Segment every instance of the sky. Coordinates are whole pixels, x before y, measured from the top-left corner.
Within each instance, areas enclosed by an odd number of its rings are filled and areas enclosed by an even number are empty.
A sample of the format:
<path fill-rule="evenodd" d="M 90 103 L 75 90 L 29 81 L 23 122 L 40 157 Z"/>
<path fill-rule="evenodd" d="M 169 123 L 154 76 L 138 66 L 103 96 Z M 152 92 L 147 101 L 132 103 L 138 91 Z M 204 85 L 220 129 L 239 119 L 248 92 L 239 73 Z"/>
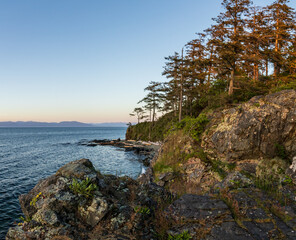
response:
<path fill-rule="evenodd" d="M 165 78 L 161 75 L 165 61 L 164 57 L 180 51 L 185 44 L 196 37 L 196 33 L 201 32 L 213 23 L 211 18 L 215 17 L 222 11 L 221 0 L 41 0 L 0 0 L 0 121 L 42 121 L 49 122 L 72 121 L 79 121 L 88 123 L 134 121 L 129 115 L 145 95 L 144 88 L 152 81 L 165 81 Z M 273 2 L 272 0 L 255 0 L 254 3 L 261 6 Z M 292 0 L 290 6 L 296 9 L 296 1 Z"/>

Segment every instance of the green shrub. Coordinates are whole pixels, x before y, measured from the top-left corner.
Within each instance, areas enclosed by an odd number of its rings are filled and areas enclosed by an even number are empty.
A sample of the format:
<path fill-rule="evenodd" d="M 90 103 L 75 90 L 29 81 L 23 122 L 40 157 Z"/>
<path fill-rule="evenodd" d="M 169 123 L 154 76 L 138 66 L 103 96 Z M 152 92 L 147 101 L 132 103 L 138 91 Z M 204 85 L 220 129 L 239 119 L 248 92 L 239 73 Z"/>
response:
<path fill-rule="evenodd" d="M 80 194 L 86 197 L 87 198 L 92 198 L 93 196 L 94 191 L 97 189 L 97 185 L 90 182 L 92 181 L 87 177 L 86 179 L 81 181 L 82 180 L 74 179 L 72 180 L 72 184 L 68 187 L 76 194 Z"/>
<path fill-rule="evenodd" d="M 19 219 L 23 222 L 19 222 L 18 225 L 18 226 L 22 226 L 26 223 L 28 223 L 33 219 L 30 217 L 26 217 L 20 216 Z"/>
<path fill-rule="evenodd" d="M 291 185 L 293 182 L 292 178 L 290 176 L 286 175 L 285 174 L 283 181 L 284 184 Z"/>
<path fill-rule="evenodd" d="M 135 140 L 152 141 L 156 142 L 157 141 L 163 141 L 165 137 L 165 134 L 177 120 L 173 113 L 168 113 L 159 118 L 153 125 L 152 122 L 144 122 L 134 125 L 128 127 L 126 134 L 126 139 L 128 140 L 130 139 Z"/>
<path fill-rule="evenodd" d="M 185 232 L 175 235 L 173 235 L 169 234 L 168 239 L 169 240 L 188 240 L 192 239 L 191 235 L 187 232 L 189 231 L 183 231 Z"/>
<path fill-rule="evenodd" d="M 149 215 L 151 212 L 149 208 L 145 206 L 139 207 L 141 206 L 138 206 L 134 208 L 134 210 L 135 212 L 140 214 L 143 215 Z"/>
<path fill-rule="evenodd" d="M 205 114 L 201 114 L 196 118 L 189 117 L 185 117 L 181 122 L 177 122 L 176 116 L 175 118 L 172 113 L 170 113 L 163 116 L 156 121 L 153 126 L 151 122 L 145 122 L 137 124 L 138 125 L 129 126 L 126 133 L 126 139 L 140 140 L 149 141 L 162 141 L 173 131 L 180 129 L 184 129 L 185 133 L 198 142 L 201 134 L 203 133 L 205 126 L 209 121 Z"/>
<path fill-rule="evenodd" d="M 296 76 L 295 74 L 291 74 L 293 75 L 290 75 L 284 78 L 283 81 L 279 81 L 276 87 L 272 88 L 271 91 L 272 92 L 278 92 L 283 90 L 294 89 L 296 90 Z"/>
<path fill-rule="evenodd" d="M 173 172 L 173 168 L 170 166 L 169 166 L 163 162 L 156 162 L 156 163 L 153 168 L 154 171 L 160 173 Z"/>
<path fill-rule="evenodd" d="M 285 147 L 282 145 L 277 143 L 276 145 L 275 143 L 276 152 L 276 156 L 282 158 L 280 159 L 285 159 L 283 160 L 287 159 L 287 155 Z"/>
<path fill-rule="evenodd" d="M 182 121 L 177 123 L 173 126 L 171 128 L 168 132 L 167 134 L 169 134 L 173 131 L 177 130 L 178 129 L 183 129 L 185 133 L 191 137 L 193 139 L 198 142 L 200 141 L 200 136 L 203 132 L 207 123 L 209 122 L 206 115 L 204 114 L 200 114 L 197 118 L 185 117 Z"/>

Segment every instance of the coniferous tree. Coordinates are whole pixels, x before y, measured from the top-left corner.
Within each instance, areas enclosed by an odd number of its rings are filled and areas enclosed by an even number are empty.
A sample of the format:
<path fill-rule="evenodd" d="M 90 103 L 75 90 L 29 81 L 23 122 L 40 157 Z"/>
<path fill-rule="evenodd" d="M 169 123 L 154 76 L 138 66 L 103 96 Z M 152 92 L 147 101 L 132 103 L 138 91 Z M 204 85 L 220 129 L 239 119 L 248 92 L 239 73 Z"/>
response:
<path fill-rule="evenodd" d="M 222 0 L 222 4 L 225 10 L 214 19 L 215 23 L 202 34 L 198 34 L 198 38 L 189 41 L 185 46 L 185 52 L 175 54 L 165 58 L 166 62 L 162 74 L 167 77 L 168 81 L 164 83 L 149 82 L 149 86 L 145 89 L 148 93 L 140 102 L 145 103 L 144 107 L 150 114 L 149 120 L 154 124 L 156 111 L 173 112 L 175 117 L 179 116 L 179 122 L 184 115 L 196 116 L 205 106 L 214 107 L 237 101 L 244 101 L 258 93 L 263 94 L 269 91 L 275 91 L 277 87 L 296 87 L 296 26 L 294 9 L 288 6 L 289 0 L 276 0 L 268 6 L 262 8 L 253 6 L 251 0 Z M 276 84 L 269 84 L 274 79 Z M 269 74 L 273 71 L 274 78 Z M 227 93 L 233 97 L 228 98 Z M 235 88 L 239 89 L 233 93 Z"/>
<path fill-rule="evenodd" d="M 246 16 L 248 13 L 251 2 L 250 0 L 223 0 L 222 4 L 225 9 L 225 12 L 220 14 L 215 20 L 216 24 L 206 31 L 211 33 L 212 38 L 212 44 L 214 44 L 216 53 L 217 54 L 216 63 L 217 67 L 221 70 L 223 75 L 230 75 L 228 92 L 229 96 L 233 94 L 234 85 L 236 72 L 239 68 L 240 61 L 242 60 L 243 48 L 242 40 L 246 39 L 245 38 L 246 32 L 245 33 Z"/>
<path fill-rule="evenodd" d="M 138 107 L 139 108 L 134 108 L 133 112 L 129 114 L 131 115 L 129 116 L 136 116 L 137 118 L 138 123 L 140 123 L 140 119 L 141 120 L 145 118 L 146 118 L 145 112 L 142 108 Z"/>
<path fill-rule="evenodd" d="M 268 20 L 270 28 L 272 49 L 271 56 L 274 67 L 274 77 L 276 77 L 280 74 L 282 69 L 286 66 L 289 53 L 289 48 L 293 45 L 292 41 L 292 37 L 295 30 L 296 29 L 295 14 L 294 10 L 288 6 L 289 0 L 277 0 L 272 4 L 265 8 L 268 12 Z"/>
<path fill-rule="evenodd" d="M 260 75 L 263 75 L 264 71 L 268 76 L 268 72 L 266 73 L 267 68 L 266 67 L 266 61 L 268 65 L 268 57 L 266 54 L 266 50 L 268 47 L 268 41 L 267 24 L 266 17 L 264 12 L 261 8 L 254 6 L 256 7 L 251 7 L 247 21 L 246 21 L 249 32 L 247 34 L 244 43 L 245 48 L 244 55 L 244 65 L 243 67 L 245 72 L 248 77 L 253 79 L 256 83 L 259 79 Z"/>
<path fill-rule="evenodd" d="M 209 60 L 207 56 L 206 46 L 204 44 L 205 38 L 204 40 L 205 34 L 199 34 L 199 38 L 193 40 L 186 44 L 186 52 L 187 56 L 185 58 L 184 76 L 186 80 L 184 87 L 185 97 L 186 95 L 189 110 L 189 114 L 192 115 L 192 106 L 193 102 L 197 102 L 202 95 L 206 92 L 207 87 L 209 87 L 211 70 L 209 67 Z"/>
<path fill-rule="evenodd" d="M 179 111 L 179 119 L 180 121 L 182 112 L 183 92 L 183 83 L 184 85 L 183 78 L 183 57 L 181 56 L 176 52 L 173 56 L 166 57 L 165 59 L 167 60 L 166 65 L 162 74 L 166 76 L 170 80 L 168 84 L 167 85 L 167 90 L 170 91 L 169 94 L 174 102 L 170 104 L 172 104 L 175 111 L 178 109 Z"/>
<path fill-rule="evenodd" d="M 150 121 L 152 121 L 152 125 L 154 125 L 155 120 L 156 116 L 156 111 L 161 108 L 161 102 L 163 101 L 163 97 L 161 91 L 161 83 L 157 82 L 151 81 L 148 86 L 143 90 L 148 91 L 149 91 L 147 95 L 141 100 L 137 103 L 141 103 L 143 102 L 147 105 L 143 106 L 150 112 Z"/>

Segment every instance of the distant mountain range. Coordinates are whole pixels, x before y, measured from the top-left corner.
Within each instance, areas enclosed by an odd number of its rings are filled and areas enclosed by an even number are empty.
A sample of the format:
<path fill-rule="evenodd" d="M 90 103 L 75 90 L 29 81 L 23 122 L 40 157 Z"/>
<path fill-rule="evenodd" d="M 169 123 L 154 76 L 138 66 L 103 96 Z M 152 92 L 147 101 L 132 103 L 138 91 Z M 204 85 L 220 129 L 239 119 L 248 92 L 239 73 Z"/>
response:
<path fill-rule="evenodd" d="M 123 122 L 119 122 L 99 123 L 85 123 L 74 121 L 65 121 L 57 123 L 58 122 L 44 122 L 24 121 L 20 121 L 14 122 L 8 121 L 6 122 L 0 122 L 0 127 L 127 127 L 127 123 Z"/>

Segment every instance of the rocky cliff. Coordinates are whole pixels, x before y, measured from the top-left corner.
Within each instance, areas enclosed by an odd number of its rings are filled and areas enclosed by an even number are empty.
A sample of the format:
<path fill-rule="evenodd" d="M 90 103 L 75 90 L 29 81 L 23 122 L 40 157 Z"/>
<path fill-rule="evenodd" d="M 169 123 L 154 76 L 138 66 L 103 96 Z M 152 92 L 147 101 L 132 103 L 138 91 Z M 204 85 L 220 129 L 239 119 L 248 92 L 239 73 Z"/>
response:
<path fill-rule="evenodd" d="M 103 175 L 93 168 L 92 163 L 85 159 L 72 162 L 59 169 L 56 174 L 40 182 L 27 194 L 20 196 L 20 201 L 25 217 L 21 223 L 8 231 L 6 239 L 139 239 L 215 239 L 219 240 L 240 239 L 296 239 L 296 90 L 288 90 L 266 96 L 255 97 L 246 103 L 230 108 L 206 113 L 207 122 L 204 115 L 195 121 L 190 121 L 190 127 L 172 129 L 164 141 L 157 157 L 152 160 L 150 170 L 137 181 L 127 177 L 121 178 L 109 175 Z M 192 128 L 199 129 L 192 134 Z M 199 123 L 208 123 L 200 127 Z"/>
<path fill-rule="evenodd" d="M 291 159 L 296 153 L 296 90 L 287 90 L 264 96 L 260 96 L 254 97 L 249 101 L 234 108 L 218 111 L 209 115 L 211 121 L 207 129 L 203 135 L 203 148 L 209 152 L 212 151 L 213 155 L 221 160 L 225 159 L 230 160 L 249 159 L 263 157 L 274 157 L 279 154 L 280 148 L 285 149 L 285 154 Z"/>
<path fill-rule="evenodd" d="M 209 122 L 205 128 L 203 133 L 196 138 L 196 133 L 186 131 L 186 127 L 182 129 L 177 127 L 165 140 L 157 160 L 153 165 L 154 175 L 154 181 L 173 192 L 184 195 L 167 208 L 175 224 L 168 231 L 177 236 L 186 230 L 193 239 L 296 239 L 296 173 L 296 90 L 287 90 L 265 96 L 254 97 L 249 101 L 231 108 L 217 110 L 206 113 Z"/>

